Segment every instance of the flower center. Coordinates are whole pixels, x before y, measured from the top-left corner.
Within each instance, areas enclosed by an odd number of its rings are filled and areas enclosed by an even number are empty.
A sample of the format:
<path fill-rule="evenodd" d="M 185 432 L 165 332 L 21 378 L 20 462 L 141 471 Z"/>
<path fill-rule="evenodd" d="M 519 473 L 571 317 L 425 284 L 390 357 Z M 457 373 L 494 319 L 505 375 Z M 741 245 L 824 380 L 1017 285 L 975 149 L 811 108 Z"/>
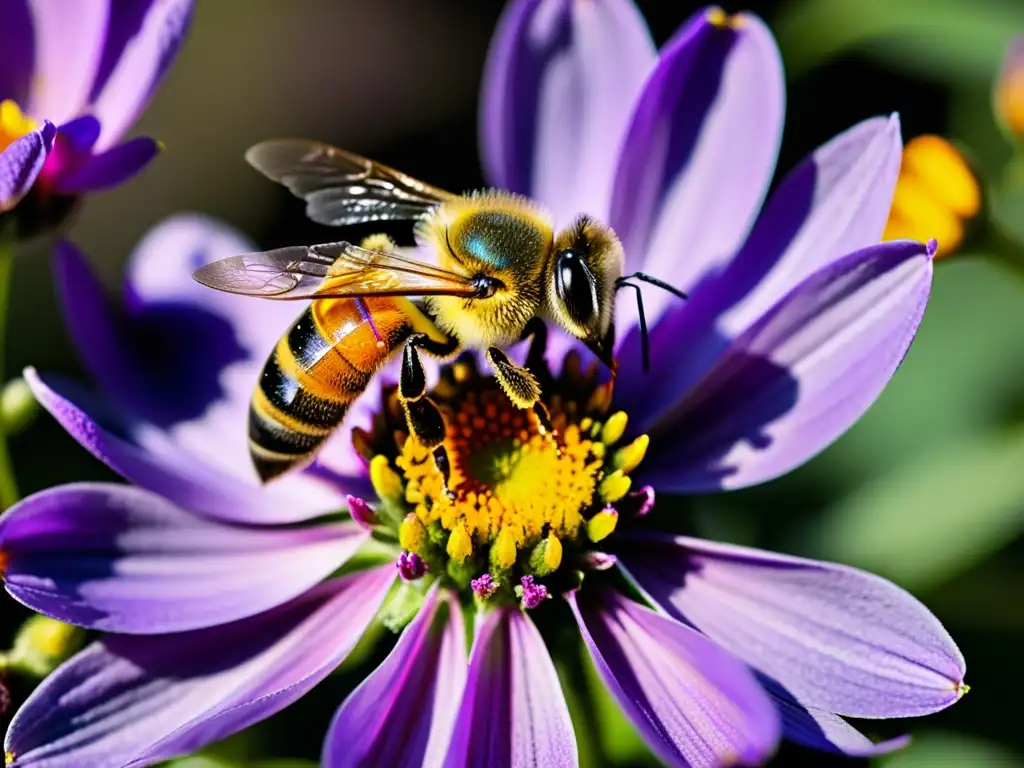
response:
<path fill-rule="evenodd" d="M 649 441 L 645 435 L 622 445 L 627 422 L 625 413 L 609 413 L 611 384 L 597 384 L 597 371 L 581 372 L 579 358 L 571 354 L 560 377 L 541 377 L 550 430 L 534 411 L 515 408 L 493 378 L 481 376 L 468 355 L 444 369 L 441 381 L 431 395 L 445 416 L 447 433 L 444 445 L 451 465 L 447 488 L 430 452 L 404 429 L 397 431 L 392 459 L 375 451 L 370 473 L 379 495 L 398 504 L 404 513 L 398 536 L 403 549 L 423 560 L 426 572 L 446 577 L 484 600 L 499 594 L 520 599 L 525 607 L 537 606 L 547 590 L 539 581 L 579 558 L 588 546 L 613 532 L 618 517 L 613 505 L 630 491 L 629 473 L 641 462 Z M 407 563 L 403 574 L 416 571 Z M 357 436 L 357 444 L 370 438 Z"/>
<path fill-rule="evenodd" d="M 37 122 L 23 114 L 19 106 L 15 101 L 9 99 L 0 101 L 0 153 L 16 140 L 36 129 L 38 125 Z"/>

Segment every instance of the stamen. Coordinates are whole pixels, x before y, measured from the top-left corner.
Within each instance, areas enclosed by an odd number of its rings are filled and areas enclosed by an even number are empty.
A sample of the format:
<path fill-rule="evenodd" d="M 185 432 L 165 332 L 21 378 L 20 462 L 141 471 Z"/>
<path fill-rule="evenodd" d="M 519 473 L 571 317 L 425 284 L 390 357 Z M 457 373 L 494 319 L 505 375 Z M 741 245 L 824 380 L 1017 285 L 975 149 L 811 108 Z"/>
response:
<path fill-rule="evenodd" d="M 422 577 L 428 569 L 425 563 L 421 557 L 415 553 L 407 552 L 402 552 L 396 564 L 402 578 L 406 581 L 414 581 Z"/>
<path fill-rule="evenodd" d="M 378 520 L 376 515 L 363 499 L 351 495 L 347 495 L 346 499 L 350 515 L 361 527 L 368 531 L 372 531 Z"/>
<path fill-rule="evenodd" d="M 638 437 L 633 442 L 617 451 L 613 459 L 613 465 L 625 473 L 632 472 L 642 461 L 645 455 L 649 445 L 649 438 L 646 434 Z"/>
<path fill-rule="evenodd" d="M 473 592 L 483 600 L 489 599 L 497 590 L 497 586 L 489 573 L 485 573 L 477 579 L 472 580 L 471 585 Z"/>
<path fill-rule="evenodd" d="M 399 528 L 399 543 L 406 550 L 422 554 L 427 551 L 427 531 L 425 527 L 418 517 L 413 513 L 408 513 Z"/>
<path fill-rule="evenodd" d="M 611 504 L 616 502 L 623 498 L 629 490 L 631 486 L 631 478 L 624 474 L 623 470 L 617 470 L 606 476 L 602 482 L 600 488 L 600 494 L 602 499 Z"/>
<path fill-rule="evenodd" d="M 371 462 L 369 469 L 371 483 L 377 495 L 381 500 L 398 501 L 403 498 L 403 488 L 402 479 L 391 469 L 387 457 L 380 455 L 376 455 Z"/>
<path fill-rule="evenodd" d="M 616 528 L 619 516 L 617 511 L 614 507 L 608 506 L 589 520 L 587 526 L 587 534 L 589 539 L 593 542 L 599 542 L 608 537 Z"/>
<path fill-rule="evenodd" d="M 537 607 L 545 600 L 550 598 L 547 588 L 541 584 L 535 584 L 533 576 L 523 576 L 515 591 L 517 595 L 521 600 L 521 604 L 524 609 L 533 609 Z"/>

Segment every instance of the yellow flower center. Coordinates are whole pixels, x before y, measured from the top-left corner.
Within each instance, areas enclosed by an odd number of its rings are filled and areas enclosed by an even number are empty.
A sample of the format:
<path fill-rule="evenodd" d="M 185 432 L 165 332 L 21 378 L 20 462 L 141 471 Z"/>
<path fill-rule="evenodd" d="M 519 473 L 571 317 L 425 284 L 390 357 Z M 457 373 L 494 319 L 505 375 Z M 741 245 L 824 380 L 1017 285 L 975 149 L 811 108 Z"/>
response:
<path fill-rule="evenodd" d="M 914 138 L 905 147 L 897 186 L 883 240 L 914 239 L 924 242 L 934 237 L 938 243 L 937 257 L 949 255 L 963 243 L 967 223 L 979 214 L 981 207 L 981 188 L 960 152 L 945 139 L 931 134 Z"/>
<path fill-rule="evenodd" d="M 580 372 L 578 358 L 570 356 L 562 376 L 544 390 L 551 429 L 546 429 L 534 411 L 515 408 L 493 378 L 478 375 L 474 363 L 464 358 L 449 367 L 431 395 L 446 418 L 447 436 L 444 443 L 451 467 L 447 486 L 430 453 L 404 429 L 395 434 L 397 453 L 390 460 L 378 452 L 371 464 L 371 478 L 381 498 L 395 500 L 406 515 L 398 528 L 401 547 L 422 557 L 431 573 L 443 572 L 464 588 L 472 579 L 488 573 L 493 584 L 511 586 L 524 576 L 542 578 L 559 569 L 565 560 L 614 532 L 618 515 L 612 506 L 632 488 L 629 473 L 640 463 L 647 448 L 647 436 L 624 442 L 627 421 L 625 413 L 608 413 L 611 385 L 596 382 L 596 371 Z M 357 443 L 370 441 L 357 436 Z"/>
<path fill-rule="evenodd" d="M 8 99 L 0 102 L 0 153 L 16 140 L 36 129 L 39 123 L 23 114 L 19 106 L 15 101 Z"/>

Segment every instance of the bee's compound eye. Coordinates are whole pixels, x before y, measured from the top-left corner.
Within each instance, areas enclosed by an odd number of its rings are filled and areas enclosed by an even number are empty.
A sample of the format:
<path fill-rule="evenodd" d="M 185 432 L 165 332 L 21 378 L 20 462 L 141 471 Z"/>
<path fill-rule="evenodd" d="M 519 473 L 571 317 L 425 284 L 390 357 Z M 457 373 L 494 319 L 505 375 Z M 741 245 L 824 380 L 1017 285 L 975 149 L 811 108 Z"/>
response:
<path fill-rule="evenodd" d="M 598 318 L 599 312 L 596 281 L 593 274 L 580 254 L 571 249 L 565 249 L 557 255 L 555 269 L 556 292 L 568 314 L 576 324 L 589 329 Z"/>

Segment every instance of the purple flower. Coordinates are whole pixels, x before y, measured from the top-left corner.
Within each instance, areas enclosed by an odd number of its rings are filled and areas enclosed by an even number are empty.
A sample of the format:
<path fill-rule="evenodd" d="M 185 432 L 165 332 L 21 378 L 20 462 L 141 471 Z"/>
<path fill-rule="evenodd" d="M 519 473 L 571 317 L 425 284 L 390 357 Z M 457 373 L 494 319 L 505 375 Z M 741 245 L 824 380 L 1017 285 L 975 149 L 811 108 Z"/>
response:
<path fill-rule="evenodd" d="M 42 0 L 9 0 L 0 9 L 0 226 L 5 229 L 13 217 L 17 237 L 27 237 L 63 221 L 80 194 L 115 187 L 138 173 L 155 155 L 160 147 L 153 139 L 142 137 L 122 142 L 175 58 L 191 19 L 193 0 L 146 0 L 130 3 L 90 0 L 59 7 Z M 17 209 L 17 216 L 2 215 Z"/>
<path fill-rule="evenodd" d="M 770 756 L 781 736 L 825 750 L 863 756 L 893 749 L 904 739 L 874 745 L 843 719 L 919 716 L 948 707 L 966 691 L 964 658 L 936 618 L 906 591 L 860 570 L 657 531 L 650 514 L 657 493 L 718 491 L 766 481 L 803 463 L 844 432 L 878 396 L 911 344 L 929 294 L 933 248 L 910 240 L 879 244 L 899 168 L 901 144 L 896 118 L 868 120 L 826 144 L 785 177 L 762 211 L 782 131 L 783 78 L 774 40 L 756 16 L 700 12 L 657 55 L 637 10 L 627 1 L 520 0 L 508 6 L 494 42 L 484 83 L 482 137 L 490 181 L 544 202 L 562 223 L 581 209 L 611 222 L 625 242 L 630 271 L 641 268 L 689 292 L 688 304 L 651 292 L 652 374 L 641 373 L 635 311 L 627 300 L 617 306 L 620 371 L 614 390 L 564 337 L 553 338 L 546 353 L 554 371 L 538 370 L 553 429 L 515 408 L 469 355 L 432 374 L 432 395 L 447 410 L 452 499 L 396 407 L 392 370 L 380 375 L 312 469 L 260 488 L 247 458 L 244 414 L 264 356 L 293 318 L 293 309 L 202 290 L 189 277 L 203 263 L 251 247 L 206 218 L 180 216 L 150 234 L 130 262 L 124 308 L 110 306 L 78 253 L 65 244 L 58 253 L 59 285 L 77 345 L 105 393 L 99 398 L 30 371 L 25 375 L 42 403 L 81 444 L 135 485 L 67 485 L 29 497 L 0 520 L 0 568 L 9 594 L 40 612 L 109 633 L 58 669 L 14 716 L 5 744 L 13 766 L 142 765 L 192 751 L 269 716 L 302 695 L 344 658 L 377 609 L 400 634 L 388 658 L 341 704 L 324 745 L 325 765 L 576 765 L 576 740 L 554 666 L 531 615 L 573 616 L 599 673 L 657 754 L 670 765 L 755 764 Z M 391 563 L 328 580 L 370 535 L 366 510 L 323 516 L 375 489 L 375 537 L 410 569 L 415 554 L 426 572 L 388 593 L 398 570 Z M 479 610 L 467 662 L 462 595 Z M 163 323 L 175 334 L 148 333 L 150 356 L 141 356 L 138 335 Z M 625 595 L 623 574 L 639 589 L 647 606 Z"/>

